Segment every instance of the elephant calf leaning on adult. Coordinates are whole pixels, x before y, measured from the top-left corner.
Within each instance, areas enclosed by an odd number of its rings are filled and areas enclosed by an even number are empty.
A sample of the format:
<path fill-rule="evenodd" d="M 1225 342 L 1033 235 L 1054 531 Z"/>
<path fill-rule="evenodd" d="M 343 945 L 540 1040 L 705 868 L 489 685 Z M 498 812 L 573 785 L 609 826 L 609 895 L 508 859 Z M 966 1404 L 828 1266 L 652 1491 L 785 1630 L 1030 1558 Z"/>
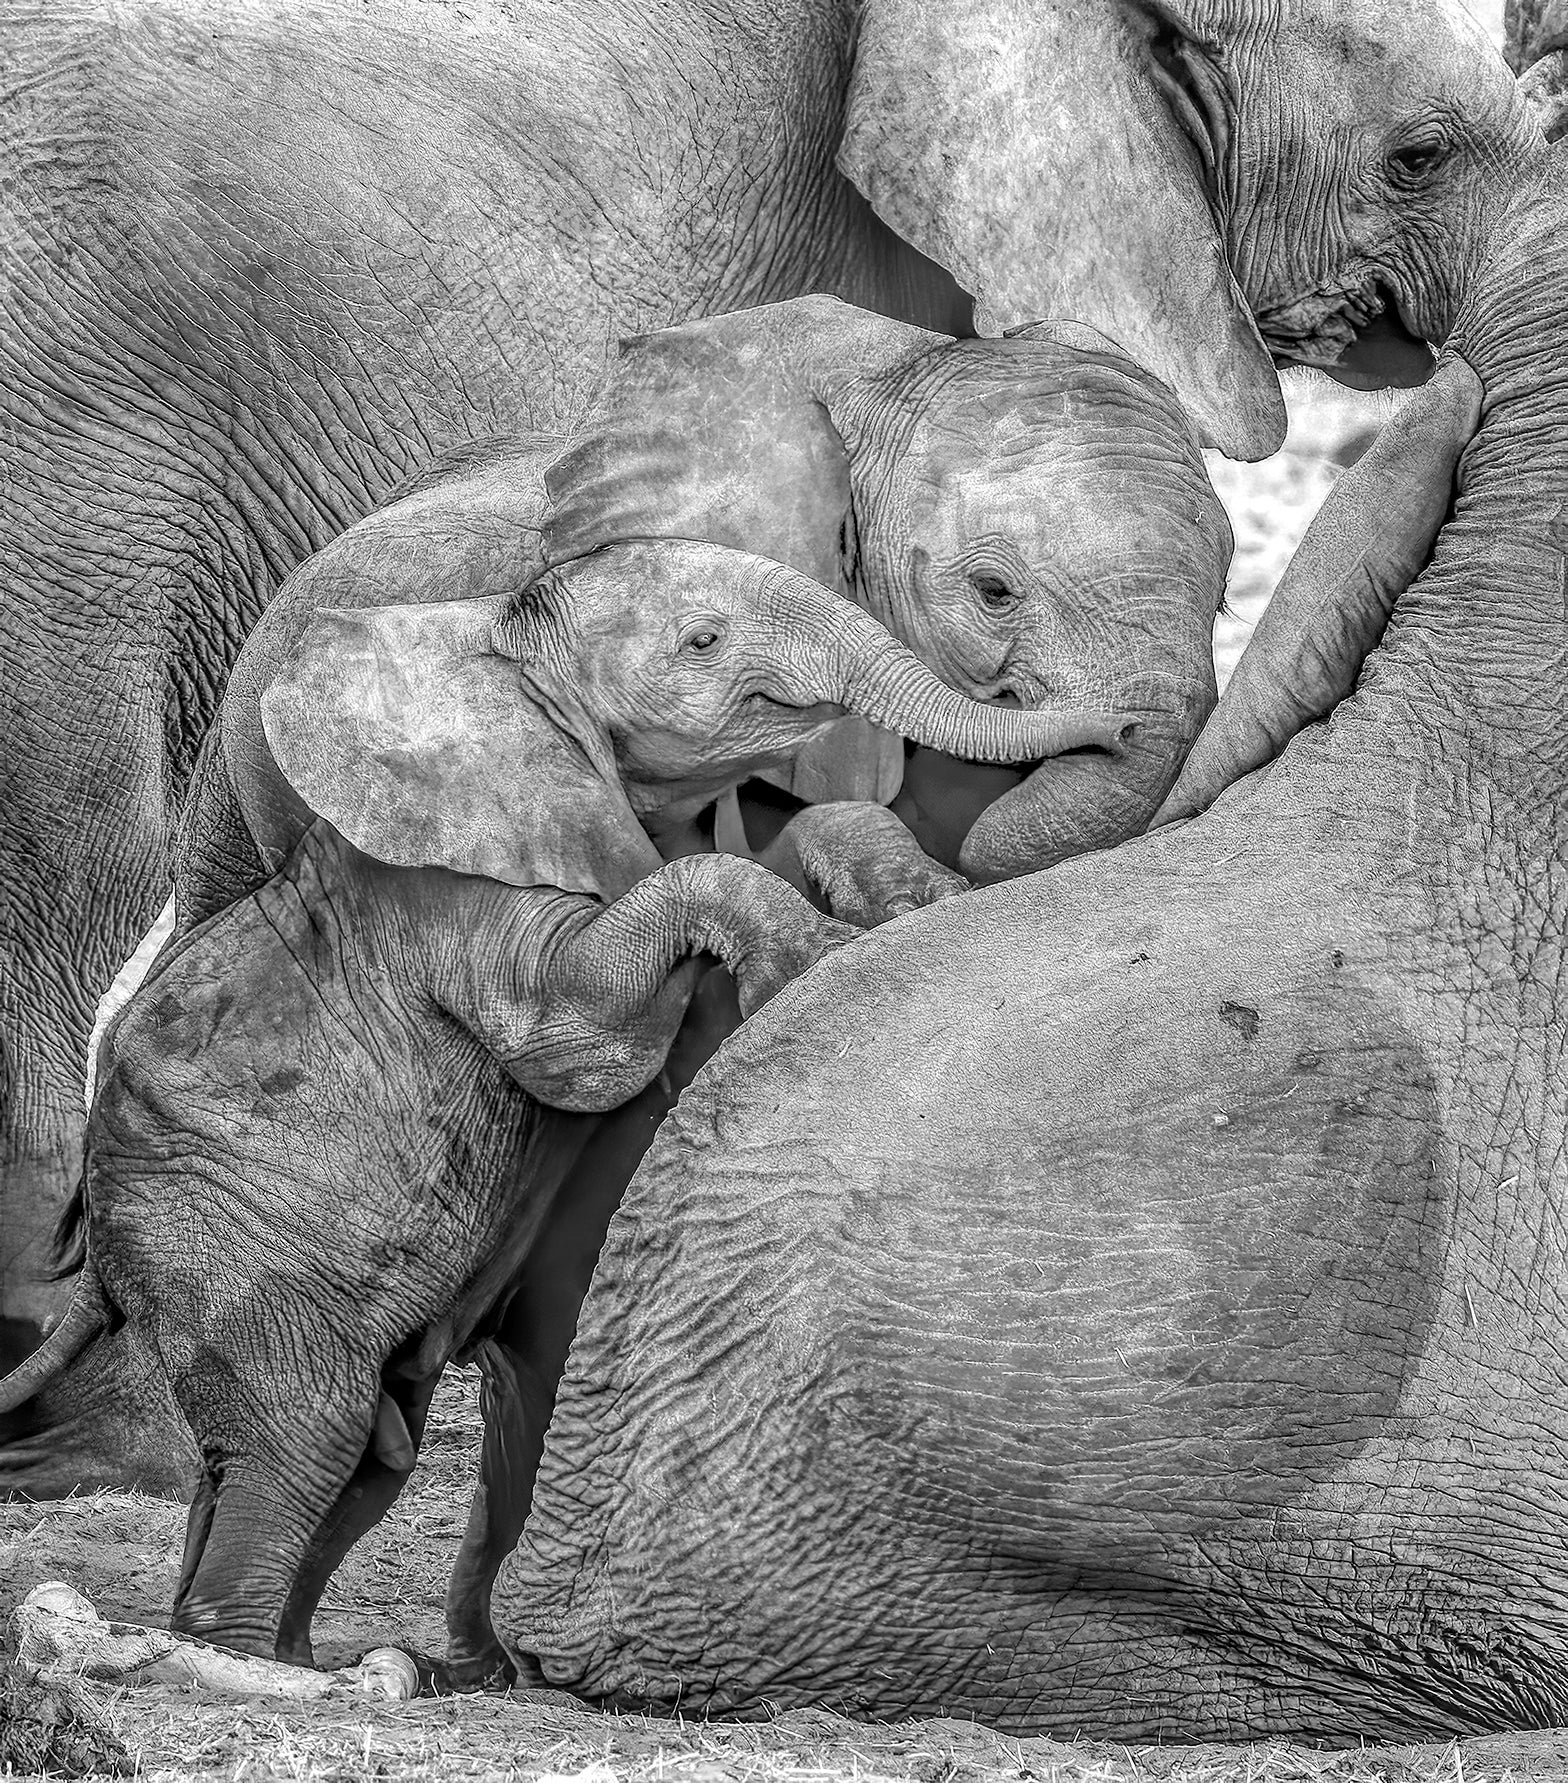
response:
<path fill-rule="evenodd" d="M 575 1218 L 573 1174 L 595 1134 L 551 1111 L 602 1112 L 636 1099 L 664 1065 L 707 953 L 735 973 L 743 1012 L 848 933 L 757 863 L 703 850 L 699 816 L 750 770 L 775 763 L 845 710 L 960 755 L 1006 760 L 1120 744 L 1121 721 L 1089 711 L 1021 711 L 974 703 L 940 683 L 868 616 L 795 570 L 707 542 L 666 539 L 607 544 L 491 596 L 430 601 L 447 566 L 427 552 L 382 560 L 377 606 L 339 608 L 333 567 L 358 549 L 350 534 L 297 576 L 242 655 L 223 773 L 202 777 L 192 853 L 210 855 L 202 882 L 213 912 L 174 941 L 109 1031 L 89 1129 L 83 1196 L 88 1250 L 66 1321 L 0 1393 L 12 1407 L 104 1333 L 128 1321 L 168 1376 L 202 1458 L 172 1626 L 226 1646 L 310 1663 L 310 1617 L 349 1543 L 383 1513 L 411 1471 L 428 1402 L 445 1364 L 492 1332 L 525 1260 L 556 1217 Z M 878 918 L 877 874 L 919 902 L 963 884 L 922 854 L 892 815 L 874 806 L 873 860 L 823 868 L 828 893 L 846 874 L 856 914 Z M 482 1671 L 499 1655 L 487 1633 L 487 1574 L 471 1613 Z M 524 1351 L 513 1366 L 549 1373 L 556 1359 Z"/>
<path fill-rule="evenodd" d="M 1417 1737 L 1562 1723 L 1568 1716 L 1568 1276 L 1568 958 L 1568 610 L 1568 351 L 1568 165 L 1561 154 L 1494 231 L 1444 365 L 1341 484 L 1304 544 L 1170 806 L 1201 815 L 1116 849 L 934 907 L 823 963 L 730 1040 L 660 1134 L 612 1227 L 559 1399 L 529 1525 L 494 1599 L 507 1644 L 582 1694 L 716 1711 L 825 1701 L 863 1712 L 971 1715 L 1012 1728 L 1146 1738 Z"/>
<path fill-rule="evenodd" d="M 789 762 L 759 769 L 823 805 L 785 822 L 797 800 L 775 791 L 749 802 L 750 841 L 765 861 L 854 921 L 874 923 L 961 867 L 977 877 L 1000 877 L 1135 833 L 1155 810 L 1215 697 L 1210 635 L 1228 564 L 1231 535 L 1190 424 L 1172 394 L 1089 329 L 1041 323 L 1007 340 L 957 340 L 817 296 L 696 322 L 624 342 L 594 405 L 572 437 L 485 441 L 431 469 L 413 490 L 340 536 L 288 582 L 241 652 L 195 775 L 177 852 L 176 897 L 181 927 L 224 908 L 279 864 L 299 835 L 305 813 L 265 746 L 258 709 L 264 688 L 320 610 L 493 594 L 631 537 L 702 539 L 763 554 L 850 595 L 958 692 L 1004 713 L 1015 706 L 1113 709 L 1130 721 L 1118 750 L 1083 749 L 1007 765 L 962 758 L 851 717 L 797 743 Z M 60 1394 L 32 1408 L 28 1440 L 0 1448 L 0 1484 L 48 1495 L 174 1458 L 166 1442 L 127 1455 L 122 1418 L 101 1408 L 126 1393 L 104 1381 L 75 1409 Z M 715 749 L 714 772 L 680 809 L 650 813 L 666 852 L 712 842 L 675 833 L 744 767 Z M 651 1095 L 620 1117 L 627 1176 L 650 1132 Z M 584 1214 L 582 1269 L 555 1262 L 553 1292 L 592 1269 L 591 1219 Z M 746 849 L 749 839 L 729 823 L 718 845 Z M 499 1447 L 510 1456 L 530 1446 L 515 1430 Z M 866 617 L 845 606 L 846 629 Z"/>

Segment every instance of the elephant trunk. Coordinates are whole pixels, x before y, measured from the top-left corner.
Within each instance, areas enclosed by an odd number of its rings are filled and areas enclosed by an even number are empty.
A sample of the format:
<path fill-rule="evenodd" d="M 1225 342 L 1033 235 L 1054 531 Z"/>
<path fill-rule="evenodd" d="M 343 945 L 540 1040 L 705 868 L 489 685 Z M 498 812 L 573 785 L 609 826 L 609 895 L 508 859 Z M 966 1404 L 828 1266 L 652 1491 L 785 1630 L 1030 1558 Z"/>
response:
<path fill-rule="evenodd" d="M 977 883 L 989 883 L 1045 868 L 1077 854 L 1115 845 L 1144 829 L 1171 785 L 1179 765 L 1214 704 L 1212 676 L 1199 676 L 1182 689 L 1165 689 L 1156 709 L 1149 711 L 1121 756 L 1074 755 L 1048 760 L 977 813 L 958 848 L 956 865 Z"/>
<path fill-rule="evenodd" d="M 869 614 L 804 578 L 786 574 L 776 591 L 780 636 L 805 643 L 798 657 L 785 653 L 770 671 L 784 698 L 793 704 L 832 702 L 920 745 L 971 761 L 986 763 L 1037 761 L 1074 751 L 1089 750 L 1120 757 L 1137 727 L 1133 722 L 1107 713 L 1069 709 L 1024 709 L 977 702 L 947 686 Z"/>

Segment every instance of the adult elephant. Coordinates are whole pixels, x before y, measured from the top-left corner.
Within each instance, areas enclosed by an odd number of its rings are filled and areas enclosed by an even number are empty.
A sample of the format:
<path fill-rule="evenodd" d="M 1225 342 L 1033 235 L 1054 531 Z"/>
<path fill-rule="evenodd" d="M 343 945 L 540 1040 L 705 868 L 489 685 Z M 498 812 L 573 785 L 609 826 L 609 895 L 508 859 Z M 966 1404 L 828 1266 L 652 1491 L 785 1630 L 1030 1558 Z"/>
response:
<path fill-rule="evenodd" d="M 579 1691 L 721 1711 L 824 1700 L 877 1715 L 924 1711 L 1121 1738 L 1424 1737 L 1562 1723 L 1568 1712 L 1564 1238 L 1568 1216 L 1568 865 L 1567 361 L 1559 321 L 1568 303 L 1567 154 L 1503 225 L 1440 371 L 1343 482 L 1313 528 L 1174 793 L 1167 823 L 1146 838 L 923 911 L 817 967 L 729 1042 L 672 1115 L 627 1195 L 584 1312 L 522 1544 L 500 1577 L 496 1624 L 510 1646 Z"/>
<path fill-rule="evenodd" d="M 1385 323 L 1370 375 L 1413 375 L 1453 309 L 1450 273 L 1479 196 L 1534 140 L 1507 76 L 1454 0 L 1282 0 L 1243 12 L 1214 0 L 1046 9 L 978 0 L 957 17 L 903 0 L 775 0 L 765 8 L 672 1 L 463 9 L 416 0 L 366 10 L 329 0 L 288 11 L 138 0 L 12 0 L 3 14 L 3 437 L 0 892 L 3 1299 L 15 1348 L 27 1348 L 52 1294 L 37 1285 L 51 1216 L 77 1169 L 85 1042 L 97 999 L 165 896 L 170 825 L 230 659 L 281 577 L 434 454 L 479 434 L 556 427 L 572 415 L 618 332 L 817 289 L 952 331 L 1064 313 L 1099 327 L 1172 386 L 1226 450 L 1256 457 L 1279 443 L 1283 413 L 1268 354 L 1328 363 L 1368 324 Z"/>

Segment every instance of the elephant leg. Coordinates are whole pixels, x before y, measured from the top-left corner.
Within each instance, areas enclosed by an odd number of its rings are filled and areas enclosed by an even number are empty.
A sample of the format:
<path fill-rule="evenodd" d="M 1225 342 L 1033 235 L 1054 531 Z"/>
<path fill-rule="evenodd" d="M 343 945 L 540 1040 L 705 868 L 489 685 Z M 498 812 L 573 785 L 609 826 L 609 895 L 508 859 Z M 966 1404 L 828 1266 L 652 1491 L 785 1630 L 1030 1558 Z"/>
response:
<path fill-rule="evenodd" d="M 351 1356 L 318 1327 L 304 1332 L 272 1334 L 274 1341 L 249 1359 L 254 1371 L 243 1375 L 228 1361 L 181 1382 L 181 1396 L 200 1439 L 207 1473 L 187 1523 L 186 1572 L 169 1621 L 173 1632 L 260 1657 L 294 1658 L 283 1650 L 283 1628 L 303 1574 L 331 1545 L 335 1519 L 374 1436 L 380 1372 L 368 1359 Z M 273 1390 L 290 1379 L 290 1358 L 308 1352 L 317 1373 L 285 1402 Z"/>
<path fill-rule="evenodd" d="M 88 1041 L 99 1001 L 158 914 L 167 892 L 168 793 L 160 666 L 125 654 L 134 616 L 112 612 L 104 634 L 73 640 L 69 684 L 44 661 L 17 660 L 6 650 L 0 696 L 0 1036 L 0 1367 L 7 1370 L 38 1345 L 45 1322 L 60 1312 L 70 1286 L 48 1280 L 56 1224 L 80 1179 Z M 183 1489 L 186 1446 L 171 1427 L 172 1408 L 155 1369 L 143 1369 L 122 1345 L 98 1345 L 93 1362 L 56 1381 L 38 1405 L 0 1425 L 0 1490 L 43 1496 L 134 1479 L 151 1490 Z M 28 638 L 48 640 L 51 620 L 30 614 Z"/>
<path fill-rule="evenodd" d="M 657 1082 L 627 1104 L 602 1118 L 561 1187 L 536 1241 L 520 1269 L 499 1327 L 480 1349 L 481 1408 L 484 1424 L 479 1481 L 447 1594 L 448 1656 L 437 1674 L 438 1688 L 468 1691 L 511 1681 L 515 1671 L 490 1626 L 490 1592 L 502 1562 L 514 1547 L 526 1518 L 556 1391 L 608 1221 L 673 1099 Z"/>
<path fill-rule="evenodd" d="M 633 1174 L 673 1102 L 741 1019 L 730 974 L 715 967 L 699 983 L 660 1079 L 627 1104 L 602 1118 L 560 1190 L 541 1232 L 519 1272 L 501 1324 L 480 1351 L 483 1434 L 479 1482 L 447 1595 L 448 1658 L 437 1672 L 437 1687 L 469 1691 L 509 1681 L 516 1671 L 490 1624 L 490 1595 L 500 1566 L 517 1542 L 527 1516 L 557 1390 L 609 1223 Z"/>
<path fill-rule="evenodd" d="M 969 881 L 926 854 L 917 839 L 894 812 L 875 803 L 848 801 L 805 807 L 759 857 L 769 868 L 813 893 L 833 916 L 861 927 L 871 928 L 898 914 L 969 890 Z"/>
<path fill-rule="evenodd" d="M 373 1442 L 319 1528 L 302 1562 L 283 1613 L 278 1635 L 276 1658 L 305 1667 L 315 1664 L 310 1633 L 312 1620 L 326 1586 L 353 1544 L 382 1518 L 409 1481 L 413 1468 L 390 1465 L 378 1455 Z M 432 1396 L 440 1378 L 439 1374 L 418 1382 L 386 1382 L 386 1391 L 394 1398 L 416 1453 L 422 1438 Z"/>
<path fill-rule="evenodd" d="M 435 1673 L 438 1690 L 467 1691 L 508 1686 L 517 1677 L 490 1624 L 490 1593 L 501 1564 L 518 1539 L 526 1517 L 553 1400 L 554 1387 L 525 1362 L 515 1344 L 525 1340 L 510 1308 L 501 1329 L 481 1350 L 481 1408 L 484 1424 L 479 1480 L 447 1594 L 448 1654 Z"/>
<path fill-rule="evenodd" d="M 58 1287 L 47 1280 L 53 1229 L 80 1175 L 87 1045 L 99 1001 L 157 915 L 167 893 L 169 821 L 160 678 L 147 663 L 127 662 L 102 639 L 108 662 L 81 674 L 82 687 L 59 686 L 44 664 L 10 664 L 0 746 L 0 969 L 0 1312 L 12 1326 L 39 1327 L 63 1303 Z"/>
<path fill-rule="evenodd" d="M 276 1467 L 226 1466 L 216 1487 L 208 1533 L 189 1583 L 177 1598 L 170 1620 L 171 1632 L 259 1657 L 283 1657 L 280 1632 L 285 1611 L 313 1533 L 355 1467 L 353 1459 L 334 1455 L 331 1486 L 295 1477 L 284 1484 Z"/>
<path fill-rule="evenodd" d="M 211 1471 L 203 1466 L 192 1500 L 188 1516 L 182 1558 L 181 1572 L 175 1594 L 174 1609 L 176 1613 L 187 1595 L 210 1534 L 217 1500 L 217 1483 Z"/>

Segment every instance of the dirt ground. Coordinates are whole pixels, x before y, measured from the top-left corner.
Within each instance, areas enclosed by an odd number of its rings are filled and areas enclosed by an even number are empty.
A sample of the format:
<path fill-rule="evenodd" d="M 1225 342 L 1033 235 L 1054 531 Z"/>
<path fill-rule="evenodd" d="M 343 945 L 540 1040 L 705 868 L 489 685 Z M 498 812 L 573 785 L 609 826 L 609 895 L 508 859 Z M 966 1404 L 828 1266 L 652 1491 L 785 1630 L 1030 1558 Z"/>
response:
<path fill-rule="evenodd" d="M 1278 1742 L 1244 1747 L 1125 1747 L 1107 1743 L 1010 1738 L 952 1719 L 867 1726 L 821 1711 L 793 1711 L 766 1722 L 725 1724 L 604 1715 L 551 1690 L 391 1704 L 348 1695 L 300 1708 L 157 1686 L 121 1687 L 80 1682 L 69 1691 L 64 1710 L 98 1754 L 119 1752 L 120 1774 L 147 1780 L 221 1779 L 228 1783 L 320 1783 L 379 1778 L 394 1783 L 453 1783 L 470 1779 L 602 1783 L 992 1783 L 1447 1783 L 1568 1778 L 1568 1734 L 1478 1739 L 1438 1746 L 1322 1752 Z M 377 1644 L 439 1651 L 444 1583 L 463 1528 L 478 1438 L 474 1376 L 451 1374 L 437 1399 L 415 1480 L 385 1521 L 357 1547 L 331 1587 L 315 1626 L 318 1662 L 341 1666 Z M 111 1618 L 157 1625 L 165 1622 L 178 1570 L 184 1507 L 129 1494 L 105 1493 L 56 1503 L 0 1505 L 0 1618 L 38 1582 L 65 1579 Z M 7 1739 L 26 1735 L 0 1686 L 0 1775 L 36 1774 L 4 1766 Z"/>

